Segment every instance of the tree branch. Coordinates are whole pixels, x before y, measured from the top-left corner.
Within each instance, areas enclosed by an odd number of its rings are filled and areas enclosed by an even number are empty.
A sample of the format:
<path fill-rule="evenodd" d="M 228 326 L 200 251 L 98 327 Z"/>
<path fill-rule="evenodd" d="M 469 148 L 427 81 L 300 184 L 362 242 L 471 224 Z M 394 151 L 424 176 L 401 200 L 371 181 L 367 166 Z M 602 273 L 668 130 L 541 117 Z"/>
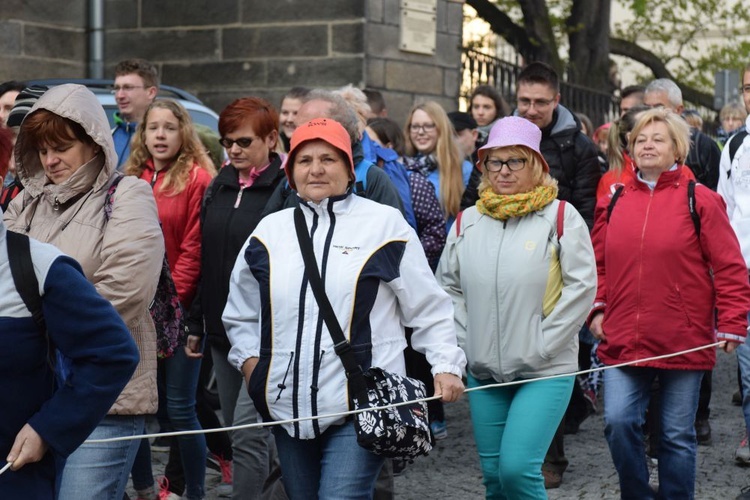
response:
<path fill-rule="evenodd" d="M 501 36 L 521 54 L 525 59 L 533 60 L 540 49 L 537 43 L 532 42 L 525 29 L 515 23 L 512 19 L 489 0 L 466 0 L 466 3 L 477 11 L 478 15 L 489 24 L 493 32 Z"/>
<path fill-rule="evenodd" d="M 667 68 L 664 62 L 653 53 L 632 42 L 626 40 L 610 37 L 610 53 L 630 58 L 648 67 L 652 72 L 656 78 L 667 78 L 675 81 L 681 89 L 685 100 L 708 108 L 713 109 L 714 105 L 712 95 L 698 90 L 683 84 L 676 79 Z"/>

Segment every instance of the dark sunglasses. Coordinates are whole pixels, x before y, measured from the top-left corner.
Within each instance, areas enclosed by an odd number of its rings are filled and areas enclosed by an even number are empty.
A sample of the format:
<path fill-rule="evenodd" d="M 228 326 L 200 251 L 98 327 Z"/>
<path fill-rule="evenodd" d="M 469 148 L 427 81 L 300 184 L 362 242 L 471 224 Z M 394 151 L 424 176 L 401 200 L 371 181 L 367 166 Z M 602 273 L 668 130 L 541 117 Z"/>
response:
<path fill-rule="evenodd" d="M 247 137 L 242 137 L 235 140 L 230 139 L 226 138 L 221 138 L 219 142 L 224 147 L 230 150 L 235 143 L 241 148 L 248 148 L 252 143 L 254 139 Z"/>

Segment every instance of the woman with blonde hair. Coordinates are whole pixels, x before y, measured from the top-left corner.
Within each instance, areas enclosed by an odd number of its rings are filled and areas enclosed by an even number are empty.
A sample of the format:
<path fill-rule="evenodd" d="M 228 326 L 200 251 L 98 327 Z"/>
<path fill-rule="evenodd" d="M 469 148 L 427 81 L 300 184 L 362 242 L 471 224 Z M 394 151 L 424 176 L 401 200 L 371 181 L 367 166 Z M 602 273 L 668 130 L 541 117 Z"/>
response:
<path fill-rule="evenodd" d="M 155 100 L 147 109 L 133 139 L 130 156 L 125 167 L 126 174 L 139 177 L 152 185 L 164 236 L 167 258 L 182 309 L 189 310 L 196 293 L 200 274 L 201 246 L 200 210 L 204 193 L 216 172 L 198 137 L 189 114 L 176 100 Z M 201 428 L 196 415 L 195 401 L 202 354 L 202 337 L 191 331 L 184 349 L 176 349 L 173 355 L 158 360 L 160 398 L 165 404 L 169 421 L 175 431 L 193 431 Z M 185 477 L 185 498 L 200 499 L 204 497 L 206 442 L 203 434 L 181 435 L 174 441 L 178 444 Z M 135 487 L 141 497 L 152 498 L 153 477 L 150 472 L 150 451 L 147 440 L 142 440 L 140 452 L 133 470 Z M 183 491 L 172 491 L 179 495 Z"/>
<path fill-rule="evenodd" d="M 612 368 L 604 372 L 604 408 L 605 434 L 619 479 L 622 498 L 694 498 L 697 453 L 695 421 L 703 372 L 715 367 L 716 348 L 697 349 L 720 341 L 728 354 L 745 341 L 750 295 L 745 264 L 722 198 L 703 184 L 697 184 L 685 174 L 690 170 L 684 165 L 690 146 L 690 128 L 679 115 L 660 107 L 642 113 L 630 134 L 628 147 L 638 171 L 626 184 L 614 201 L 599 199 L 593 236 L 598 276 L 598 292 L 590 318 L 590 331 L 600 342 L 597 353 L 602 362 Z M 656 494 L 650 487 L 643 433 L 644 413 L 652 396 L 660 397 L 658 462 L 659 488 Z M 611 366 L 646 359 L 633 366 L 615 368 Z M 659 379 L 657 393 L 651 393 L 652 382 Z M 659 359 L 655 358 L 683 351 L 680 355 Z"/>
<path fill-rule="evenodd" d="M 486 146 L 479 150 L 479 167 L 483 170 L 478 202 L 464 211 L 449 234 L 437 272 L 438 281 L 452 298 L 459 346 L 467 353 L 467 387 L 484 389 L 469 393 L 469 402 L 474 434 L 488 499 L 525 498 L 546 498 L 542 467 L 545 455 L 567 408 L 576 378 L 571 374 L 578 368 L 578 335 L 594 298 L 596 283 L 594 253 L 585 221 L 572 205 L 557 200 L 558 187 L 540 150 L 541 131 L 534 123 L 519 117 L 506 117 L 497 121 L 490 132 Z M 517 381 L 516 385 L 492 386 Z"/>
<path fill-rule="evenodd" d="M 462 159 L 460 151 L 454 139 L 453 127 L 444 109 L 436 101 L 427 101 L 416 105 L 411 109 L 404 130 L 405 135 L 408 139 L 406 146 L 406 155 L 404 159 L 407 169 L 418 172 L 425 176 L 434 186 L 447 222 L 446 231 L 460 210 L 461 199 L 472 170 L 471 163 Z"/>

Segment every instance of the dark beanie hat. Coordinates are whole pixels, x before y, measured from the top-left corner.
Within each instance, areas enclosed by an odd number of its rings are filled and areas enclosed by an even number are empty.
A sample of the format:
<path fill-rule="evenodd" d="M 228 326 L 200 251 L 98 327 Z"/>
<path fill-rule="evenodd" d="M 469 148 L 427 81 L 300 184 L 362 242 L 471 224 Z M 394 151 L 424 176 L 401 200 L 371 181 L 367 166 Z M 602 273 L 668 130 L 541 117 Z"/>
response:
<path fill-rule="evenodd" d="M 478 125 L 474 118 L 468 113 L 464 112 L 454 111 L 447 114 L 457 133 L 458 132 L 468 129 L 472 130 L 478 128 Z"/>
<path fill-rule="evenodd" d="M 48 86 L 34 85 L 25 88 L 17 96 L 13 107 L 8 116 L 6 123 L 8 127 L 20 126 L 24 119 L 38 99 L 48 90 Z"/>

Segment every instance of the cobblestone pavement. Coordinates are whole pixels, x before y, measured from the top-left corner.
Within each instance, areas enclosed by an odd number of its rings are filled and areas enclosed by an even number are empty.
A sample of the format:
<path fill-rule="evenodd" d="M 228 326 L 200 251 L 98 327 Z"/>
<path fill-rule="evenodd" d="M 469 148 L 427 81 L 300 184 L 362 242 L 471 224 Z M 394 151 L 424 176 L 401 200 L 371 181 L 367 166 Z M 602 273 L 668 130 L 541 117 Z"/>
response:
<path fill-rule="evenodd" d="M 397 500 L 452 500 L 479 499 L 484 497 L 484 489 L 481 482 L 481 473 L 472 435 L 467 401 L 464 397 L 460 402 L 445 406 L 449 435 L 447 439 L 440 441 L 429 456 L 419 458 L 407 467 L 401 475 L 395 478 L 396 496 Z M 699 446 L 696 488 L 696 500 L 733 500 L 740 492 L 740 488 L 750 484 L 750 470 L 736 466 L 732 455 L 743 435 L 743 420 L 740 408 L 731 404 L 731 395 L 736 389 L 736 357 L 720 352 L 714 374 L 711 407 L 712 446 Z M 606 500 L 619 498 L 618 480 L 603 434 L 603 422 L 601 413 L 586 419 L 577 435 L 565 435 L 565 447 L 570 463 L 560 488 L 548 491 L 550 500 Z M 208 469 L 206 481 L 208 500 L 218 499 L 215 488 L 220 480 L 220 474 Z M 154 474 L 162 474 L 166 454 L 154 453 Z M 128 493 L 134 498 L 131 488 Z"/>

